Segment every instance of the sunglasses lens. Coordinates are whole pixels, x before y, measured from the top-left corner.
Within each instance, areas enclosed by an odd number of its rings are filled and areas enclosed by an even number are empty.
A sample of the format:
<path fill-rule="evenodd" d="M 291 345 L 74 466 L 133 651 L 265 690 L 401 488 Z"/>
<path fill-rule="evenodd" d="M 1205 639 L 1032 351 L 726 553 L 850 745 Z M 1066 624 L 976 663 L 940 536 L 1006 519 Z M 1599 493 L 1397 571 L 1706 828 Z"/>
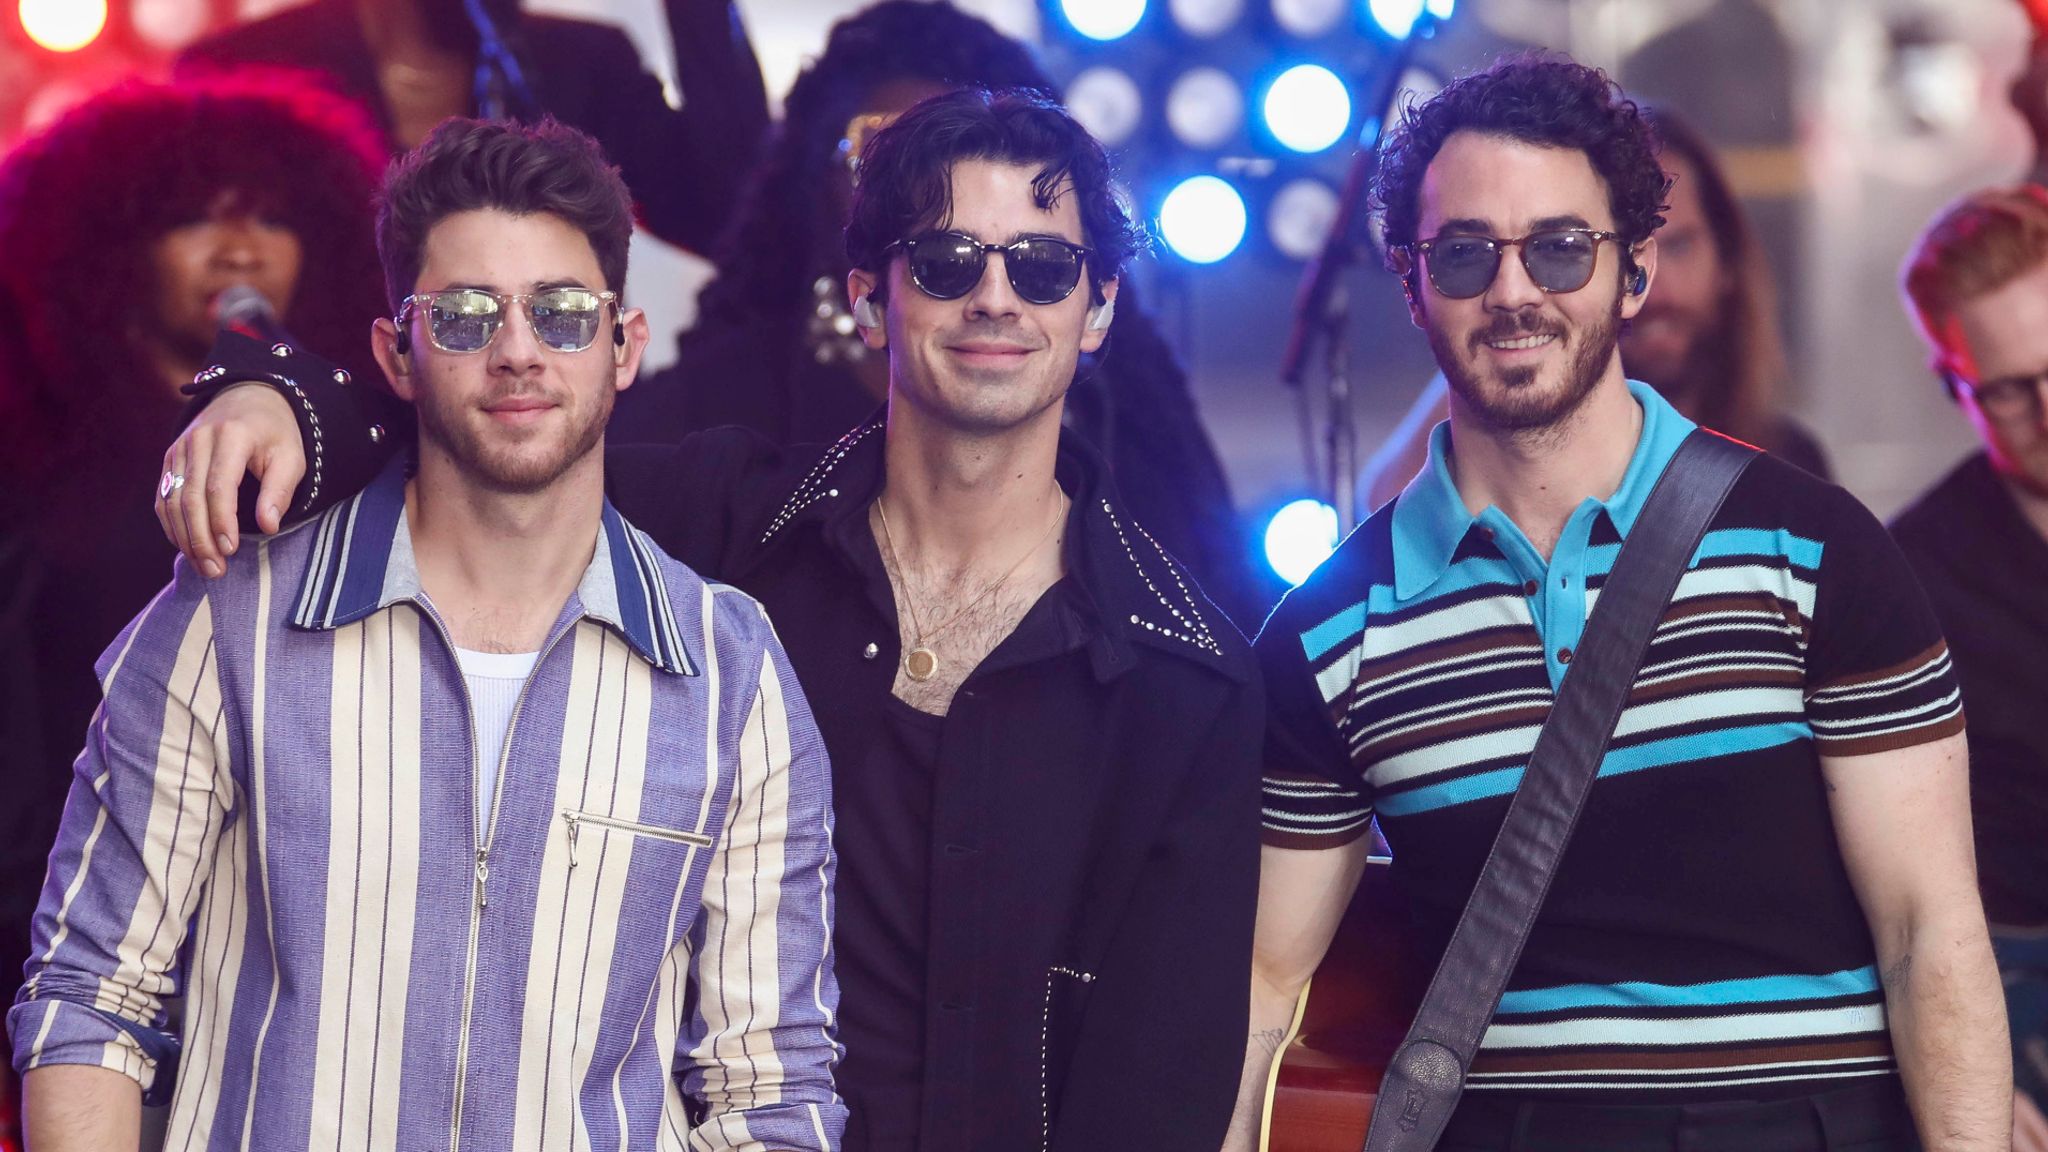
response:
<path fill-rule="evenodd" d="M 534 294 L 529 305 L 529 313 L 535 334 L 541 343 L 556 351 L 571 352 L 583 350 L 596 340 L 601 323 L 604 303 L 599 293 L 583 288 L 557 288 Z"/>
<path fill-rule="evenodd" d="M 909 269 L 917 286 L 927 294 L 939 299 L 957 299 L 971 291 L 980 278 L 984 263 L 983 253 L 973 243 L 952 235 L 941 234 L 922 238 L 908 243 Z"/>
<path fill-rule="evenodd" d="M 1429 278 L 1440 294 L 1448 298 L 1465 299 L 1480 295 L 1491 284 L 1499 263 L 1500 249 L 1486 238 L 1449 236 L 1436 239 L 1425 254 Z"/>
<path fill-rule="evenodd" d="M 1005 251 L 1004 255 L 1008 278 L 1019 297 L 1033 304 L 1046 305 L 1062 300 L 1073 291 L 1078 282 L 1082 264 L 1080 254 L 1070 247 L 1050 240 L 1036 239 L 1026 241 Z"/>
<path fill-rule="evenodd" d="M 476 352 L 489 343 L 501 319 L 497 301 L 487 294 L 469 290 L 456 290 L 433 294 L 428 309 L 429 333 L 436 347 L 449 352 Z"/>
<path fill-rule="evenodd" d="M 1522 259 L 1532 281 L 1540 288 L 1549 292 L 1572 292 L 1584 287 L 1591 277 L 1596 262 L 1597 242 L 1589 233 L 1574 230 L 1531 234 L 1522 245 Z"/>

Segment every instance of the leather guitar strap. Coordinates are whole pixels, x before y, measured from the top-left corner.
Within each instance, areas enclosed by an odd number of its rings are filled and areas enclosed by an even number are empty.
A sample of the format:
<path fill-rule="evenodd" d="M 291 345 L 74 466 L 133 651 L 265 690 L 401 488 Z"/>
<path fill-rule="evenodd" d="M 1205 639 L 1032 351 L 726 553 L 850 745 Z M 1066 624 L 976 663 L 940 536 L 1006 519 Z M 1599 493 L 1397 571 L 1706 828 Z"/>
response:
<path fill-rule="evenodd" d="M 1405 1040 L 1394 1056 L 1383 1081 L 1365 1147 L 1367 1152 L 1430 1152 L 1462 1093 L 1464 1079 L 1540 909 L 1622 712 L 1654 631 L 1709 523 L 1756 450 L 1698 428 L 1683 442 L 1660 476 L 1614 561 L 1491 850 Z"/>

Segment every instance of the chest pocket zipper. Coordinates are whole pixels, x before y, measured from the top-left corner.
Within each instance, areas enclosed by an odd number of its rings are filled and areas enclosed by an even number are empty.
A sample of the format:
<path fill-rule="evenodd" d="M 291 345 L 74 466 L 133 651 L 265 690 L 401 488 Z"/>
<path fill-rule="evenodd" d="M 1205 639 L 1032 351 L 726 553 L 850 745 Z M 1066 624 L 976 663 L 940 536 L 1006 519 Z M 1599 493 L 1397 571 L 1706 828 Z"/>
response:
<path fill-rule="evenodd" d="M 572 869 L 578 865 L 577 851 L 580 829 L 585 824 L 611 830 L 703 848 L 710 848 L 716 841 L 709 835 L 623 820 L 614 817 L 564 809 L 562 816 L 567 830 L 569 865 Z"/>

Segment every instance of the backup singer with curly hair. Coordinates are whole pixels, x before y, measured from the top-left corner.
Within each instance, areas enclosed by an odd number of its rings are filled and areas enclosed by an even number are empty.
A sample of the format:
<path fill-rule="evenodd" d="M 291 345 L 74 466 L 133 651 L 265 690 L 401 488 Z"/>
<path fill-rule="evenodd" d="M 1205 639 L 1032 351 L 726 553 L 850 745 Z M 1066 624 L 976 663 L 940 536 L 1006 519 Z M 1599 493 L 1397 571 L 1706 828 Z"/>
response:
<path fill-rule="evenodd" d="M 89 100 L 0 160 L 0 408 L 0 728 L 6 735 L 7 822 L 0 842 L 0 992 L 11 998 L 27 948 L 27 926 L 78 743 L 98 696 L 93 661 L 163 582 L 172 557 L 138 494 L 151 488 L 165 438 L 177 428 L 181 384 L 192 379 L 216 333 L 210 305 L 230 284 L 248 284 L 264 294 L 289 330 L 353 370 L 373 371 L 364 334 L 381 309 L 370 205 L 384 153 L 375 129 L 353 105 L 284 76 L 266 76 L 190 84 L 129 86 Z"/>

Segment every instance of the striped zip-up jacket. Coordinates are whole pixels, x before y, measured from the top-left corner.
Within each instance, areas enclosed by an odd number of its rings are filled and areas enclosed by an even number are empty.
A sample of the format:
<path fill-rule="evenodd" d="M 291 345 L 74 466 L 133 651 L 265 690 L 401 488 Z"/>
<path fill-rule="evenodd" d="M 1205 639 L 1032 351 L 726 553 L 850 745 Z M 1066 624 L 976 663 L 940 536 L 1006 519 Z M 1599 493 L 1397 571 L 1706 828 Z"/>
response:
<path fill-rule="evenodd" d="M 361 495 L 302 528 L 242 550 L 216 582 L 184 568 L 103 657 L 105 698 L 81 757 L 38 913 L 26 985 L 9 1017 L 17 1069 L 81 1063 L 122 1071 L 171 1103 L 167 1150 L 826 1149 L 836 1147 L 845 1114 L 831 1087 L 837 993 L 829 957 L 832 865 L 827 757 L 782 651 L 757 603 L 690 573 L 605 505 L 593 561 L 549 633 L 514 717 L 485 827 L 473 816 L 477 742 L 453 642 L 420 587 L 404 516 L 404 470 L 395 464 Z M 182 1062 L 173 1079 L 166 997 L 183 994 Z"/>

